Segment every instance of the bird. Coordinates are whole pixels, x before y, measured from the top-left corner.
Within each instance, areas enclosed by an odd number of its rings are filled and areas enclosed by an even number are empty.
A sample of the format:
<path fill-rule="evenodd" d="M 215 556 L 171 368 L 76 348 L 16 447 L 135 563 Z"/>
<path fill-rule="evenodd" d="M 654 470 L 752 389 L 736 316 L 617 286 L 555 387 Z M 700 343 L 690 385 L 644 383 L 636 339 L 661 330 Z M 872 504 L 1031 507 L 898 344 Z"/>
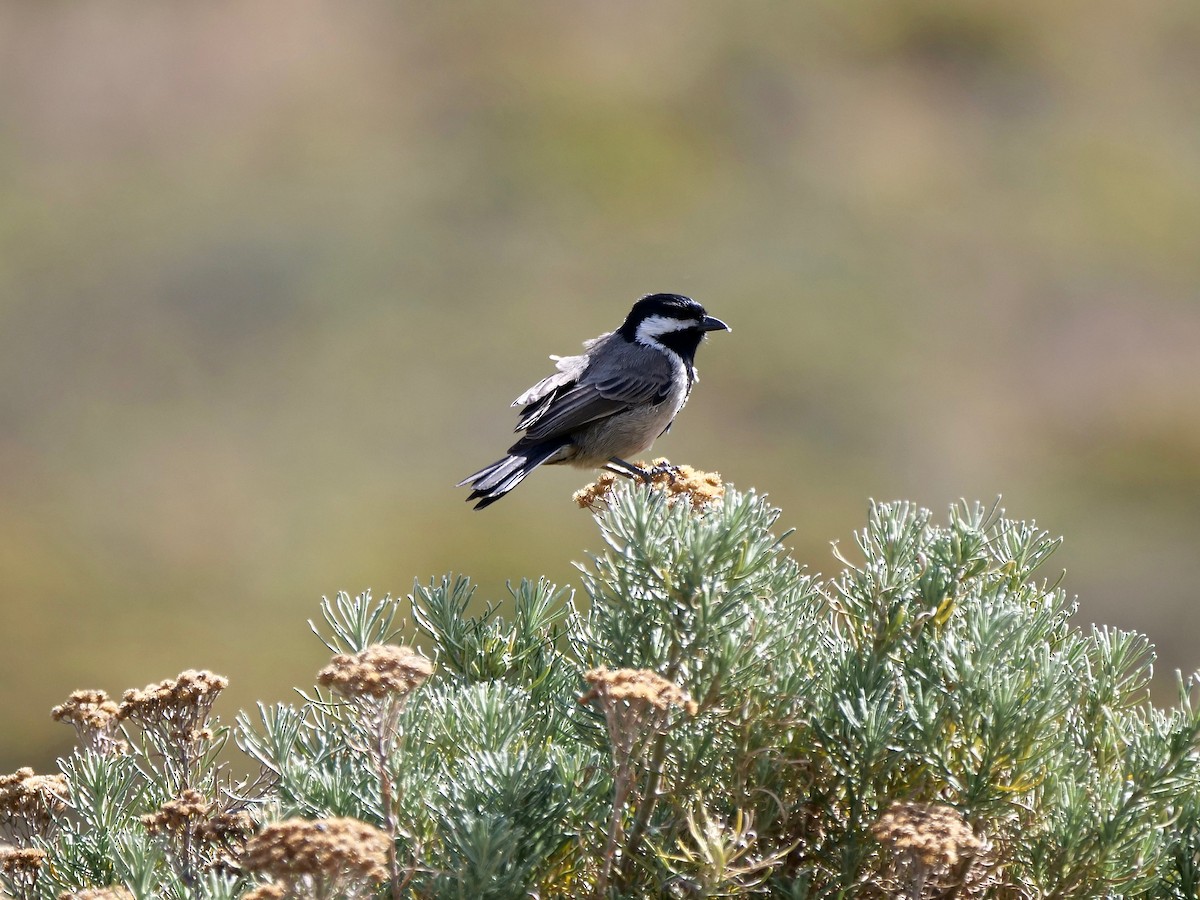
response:
<path fill-rule="evenodd" d="M 477 501 L 474 509 L 483 509 L 507 495 L 540 465 L 566 464 L 582 468 L 598 468 L 649 481 L 661 468 L 645 469 L 627 460 L 649 449 L 655 440 L 668 430 L 698 380 L 693 357 L 708 332 L 731 330 L 725 322 L 709 315 L 699 302 L 677 293 L 653 293 L 637 300 L 619 328 L 584 342 L 584 353 L 573 356 L 551 356 L 557 370 L 522 393 L 511 405 L 521 409 L 515 431 L 523 434 L 502 458 L 463 479 L 455 486 L 473 488 L 466 501 Z"/>

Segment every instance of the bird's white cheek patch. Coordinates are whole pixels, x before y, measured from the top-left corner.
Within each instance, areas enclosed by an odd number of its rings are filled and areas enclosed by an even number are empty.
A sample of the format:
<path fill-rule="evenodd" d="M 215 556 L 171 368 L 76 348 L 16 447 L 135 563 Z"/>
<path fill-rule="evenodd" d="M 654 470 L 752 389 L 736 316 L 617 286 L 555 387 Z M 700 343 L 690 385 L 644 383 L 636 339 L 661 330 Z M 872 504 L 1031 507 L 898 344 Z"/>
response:
<path fill-rule="evenodd" d="M 638 325 L 636 333 L 636 340 L 640 343 L 658 347 L 662 346 L 657 339 L 667 334 L 696 326 L 696 322 L 665 316 L 651 316 Z"/>

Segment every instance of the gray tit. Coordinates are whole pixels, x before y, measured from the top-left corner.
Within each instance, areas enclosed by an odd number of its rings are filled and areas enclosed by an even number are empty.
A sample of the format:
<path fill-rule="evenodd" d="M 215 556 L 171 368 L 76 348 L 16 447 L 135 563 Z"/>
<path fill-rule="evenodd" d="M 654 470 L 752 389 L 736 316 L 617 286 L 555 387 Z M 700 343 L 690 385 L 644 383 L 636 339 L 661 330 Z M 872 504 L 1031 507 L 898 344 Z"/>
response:
<path fill-rule="evenodd" d="M 473 488 L 467 500 L 477 502 L 474 509 L 482 509 L 506 495 L 540 465 L 567 464 L 582 468 L 602 468 L 632 477 L 651 478 L 654 473 L 627 460 L 648 450 L 656 438 L 666 432 L 685 403 L 697 378 L 693 357 L 708 331 L 731 330 L 724 322 L 711 316 L 696 301 L 678 294 L 661 293 L 644 296 L 635 303 L 619 329 L 585 342 L 582 355 L 550 358 L 556 361 L 557 372 L 539 381 L 511 404 L 522 407 L 515 430 L 524 433 L 502 458 L 464 479 L 456 486 Z"/>

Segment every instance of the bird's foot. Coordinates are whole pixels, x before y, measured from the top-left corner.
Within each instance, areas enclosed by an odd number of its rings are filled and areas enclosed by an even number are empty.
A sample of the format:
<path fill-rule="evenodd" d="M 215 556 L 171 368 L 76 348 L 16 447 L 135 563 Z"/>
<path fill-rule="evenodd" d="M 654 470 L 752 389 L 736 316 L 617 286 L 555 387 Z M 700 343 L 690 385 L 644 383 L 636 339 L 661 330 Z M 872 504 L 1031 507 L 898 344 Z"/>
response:
<path fill-rule="evenodd" d="M 666 459 L 654 462 L 656 463 L 650 467 L 643 469 L 643 477 L 648 485 L 656 478 L 661 475 L 668 476 L 669 483 L 673 484 L 680 472 L 680 467 L 669 463 Z"/>

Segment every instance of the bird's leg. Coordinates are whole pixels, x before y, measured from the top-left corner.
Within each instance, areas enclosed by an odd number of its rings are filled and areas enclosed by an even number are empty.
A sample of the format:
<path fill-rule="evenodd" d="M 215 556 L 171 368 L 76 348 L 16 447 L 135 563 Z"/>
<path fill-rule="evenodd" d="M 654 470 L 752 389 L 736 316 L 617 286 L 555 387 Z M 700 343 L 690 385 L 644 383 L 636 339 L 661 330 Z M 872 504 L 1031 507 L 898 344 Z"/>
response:
<path fill-rule="evenodd" d="M 641 477 L 647 485 L 658 475 L 667 474 L 673 483 L 680 468 L 668 463 L 661 463 L 650 468 L 646 469 L 616 457 L 611 457 L 604 469 L 629 478 Z"/>
<path fill-rule="evenodd" d="M 648 483 L 653 477 L 650 472 L 634 464 L 620 458 L 614 456 L 605 464 L 604 469 L 624 477 L 632 478 L 639 477 Z"/>

